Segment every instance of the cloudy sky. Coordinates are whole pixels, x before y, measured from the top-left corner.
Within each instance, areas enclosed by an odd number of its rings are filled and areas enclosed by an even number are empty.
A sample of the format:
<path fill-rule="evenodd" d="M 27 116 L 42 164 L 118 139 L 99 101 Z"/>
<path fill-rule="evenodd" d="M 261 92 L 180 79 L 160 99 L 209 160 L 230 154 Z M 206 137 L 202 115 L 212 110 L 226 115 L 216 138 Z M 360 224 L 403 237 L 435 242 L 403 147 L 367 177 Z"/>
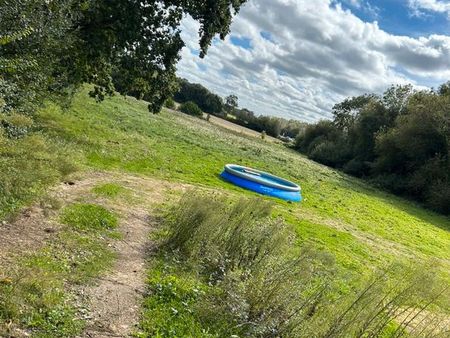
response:
<path fill-rule="evenodd" d="M 200 83 L 222 96 L 233 93 L 239 96 L 239 106 L 248 108 L 259 114 L 281 116 L 310 122 L 329 117 L 332 105 L 346 97 L 371 92 L 380 93 L 391 84 L 411 83 L 418 87 L 435 87 L 450 79 L 450 0 L 249 0 L 235 19 L 230 34 L 225 41 L 215 40 L 205 59 L 198 58 L 198 25 L 190 18 L 184 19 L 182 35 L 186 44 L 178 69 L 178 75 L 196 83 Z"/>

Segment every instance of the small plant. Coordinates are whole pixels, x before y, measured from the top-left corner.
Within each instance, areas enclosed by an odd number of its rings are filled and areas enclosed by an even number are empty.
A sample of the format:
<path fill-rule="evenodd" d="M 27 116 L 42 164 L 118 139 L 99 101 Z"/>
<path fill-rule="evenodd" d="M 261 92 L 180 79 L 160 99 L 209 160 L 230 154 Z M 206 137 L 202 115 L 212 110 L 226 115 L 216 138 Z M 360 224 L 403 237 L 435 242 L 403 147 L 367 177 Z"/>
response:
<path fill-rule="evenodd" d="M 203 114 L 202 110 L 193 102 L 191 101 L 187 101 L 189 102 L 183 103 L 180 107 L 180 111 L 186 114 L 194 116 L 201 117 Z"/>
<path fill-rule="evenodd" d="M 126 189 L 119 185 L 114 183 L 105 183 L 107 184 L 98 185 L 93 188 L 92 191 L 96 194 L 100 196 L 106 196 L 104 197 L 114 198 L 126 191 Z"/>
<path fill-rule="evenodd" d="M 61 218 L 62 223 L 73 227 L 77 229 L 84 230 L 113 229 L 117 227 L 118 223 L 117 217 L 112 213 L 106 209 L 100 206 L 92 204 L 84 204 L 80 203 L 71 205 L 65 208 L 62 213 Z"/>

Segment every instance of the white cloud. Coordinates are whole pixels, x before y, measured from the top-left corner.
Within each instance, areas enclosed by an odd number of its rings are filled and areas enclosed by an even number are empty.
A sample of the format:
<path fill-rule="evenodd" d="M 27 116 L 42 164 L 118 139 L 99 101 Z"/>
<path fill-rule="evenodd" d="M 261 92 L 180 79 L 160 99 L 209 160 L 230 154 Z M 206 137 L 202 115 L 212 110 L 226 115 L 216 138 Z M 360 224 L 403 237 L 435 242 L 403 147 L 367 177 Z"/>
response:
<path fill-rule="evenodd" d="M 450 20 L 450 1 L 442 0 L 409 0 L 409 5 L 412 10 L 414 15 L 420 16 L 424 14 L 424 11 L 429 11 L 442 13 L 446 13 Z"/>
<path fill-rule="evenodd" d="M 225 41 L 215 41 L 205 59 L 199 59 L 192 51 L 198 50 L 198 24 L 190 18 L 184 19 L 182 36 L 188 46 L 183 51 L 178 74 L 194 82 L 200 83 L 223 96 L 233 93 L 238 94 L 240 105 L 261 114 L 274 115 L 310 121 L 329 117 L 332 105 L 348 96 L 359 95 L 368 92 L 381 92 L 391 84 L 414 83 L 419 86 L 423 83 L 439 83 L 450 79 L 450 37 L 437 35 L 418 38 L 392 35 L 380 29 L 377 23 L 364 22 L 332 0 L 251 0 L 242 9 L 232 26 L 231 35 L 250 39 L 252 48 L 248 49 L 234 45 L 228 36 Z"/>

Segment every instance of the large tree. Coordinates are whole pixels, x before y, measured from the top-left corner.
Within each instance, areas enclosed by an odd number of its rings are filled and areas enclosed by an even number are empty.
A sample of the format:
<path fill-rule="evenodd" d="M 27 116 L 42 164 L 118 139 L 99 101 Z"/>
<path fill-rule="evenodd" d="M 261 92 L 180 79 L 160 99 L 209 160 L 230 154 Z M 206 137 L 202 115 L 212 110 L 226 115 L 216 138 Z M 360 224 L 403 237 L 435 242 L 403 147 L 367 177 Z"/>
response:
<path fill-rule="evenodd" d="M 180 35 L 180 25 L 184 16 L 189 15 L 200 23 L 199 35 L 200 57 L 204 57 L 212 40 L 217 34 L 223 39 L 229 32 L 232 19 L 246 0 L 178 0 L 152 1 L 118 0 L 114 1 L 100 0 L 50 0 L 46 1 L 28 0 L 9 0 L 0 2 L 0 81 L 16 84 L 36 84 L 34 89 L 24 85 L 13 86 L 19 94 L 15 97 L 26 97 L 29 92 L 52 92 L 57 90 L 61 92 L 87 82 L 95 85 L 92 95 L 101 100 L 106 94 L 110 94 L 117 88 L 121 93 L 147 99 L 151 112 L 158 112 L 167 98 L 172 95 L 176 88 L 175 73 L 180 51 L 184 45 Z M 13 61 L 28 69 L 10 71 L 7 65 L 11 65 Z M 21 106 L 8 99 L 5 91 L 0 91 L 0 96 L 10 101 L 12 105 Z"/>

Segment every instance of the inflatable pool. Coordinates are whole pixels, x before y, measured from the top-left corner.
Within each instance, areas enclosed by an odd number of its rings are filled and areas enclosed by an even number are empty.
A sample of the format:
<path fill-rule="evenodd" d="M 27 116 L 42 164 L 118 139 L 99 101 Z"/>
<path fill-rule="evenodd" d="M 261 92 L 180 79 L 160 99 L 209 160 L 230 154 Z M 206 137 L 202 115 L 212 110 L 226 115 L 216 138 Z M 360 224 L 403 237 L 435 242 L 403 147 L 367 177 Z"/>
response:
<path fill-rule="evenodd" d="M 257 192 L 261 194 L 276 197 L 285 200 L 298 202 L 302 200 L 300 187 L 292 182 L 262 171 L 238 165 L 231 164 L 227 164 L 220 176 L 227 181 L 243 188 Z"/>

